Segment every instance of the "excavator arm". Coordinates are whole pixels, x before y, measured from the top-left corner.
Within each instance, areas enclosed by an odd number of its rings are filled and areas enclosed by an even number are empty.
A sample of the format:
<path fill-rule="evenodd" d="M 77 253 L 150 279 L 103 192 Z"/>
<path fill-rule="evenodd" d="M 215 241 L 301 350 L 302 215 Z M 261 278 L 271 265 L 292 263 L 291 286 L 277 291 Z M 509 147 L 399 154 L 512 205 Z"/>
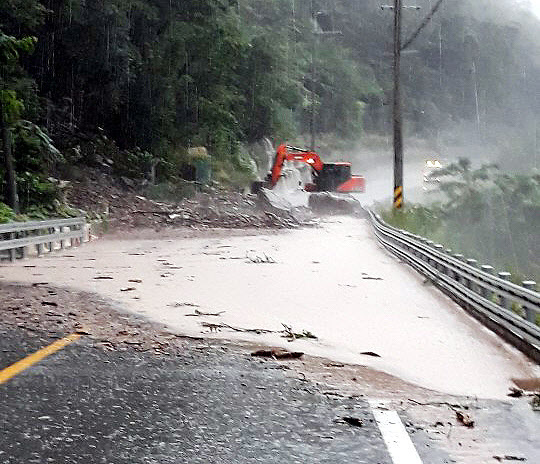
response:
<path fill-rule="evenodd" d="M 275 186 L 278 181 L 281 174 L 282 168 L 285 161 L 297 161 L 304 162 L 310 165 L 315 171 L 320 172 L 323 168 L 324 164 L 318 155 L 314 152 L 282 144 L 280 144 L 277 150 L 271 172 L 271 183 L 272 187 Z"/>

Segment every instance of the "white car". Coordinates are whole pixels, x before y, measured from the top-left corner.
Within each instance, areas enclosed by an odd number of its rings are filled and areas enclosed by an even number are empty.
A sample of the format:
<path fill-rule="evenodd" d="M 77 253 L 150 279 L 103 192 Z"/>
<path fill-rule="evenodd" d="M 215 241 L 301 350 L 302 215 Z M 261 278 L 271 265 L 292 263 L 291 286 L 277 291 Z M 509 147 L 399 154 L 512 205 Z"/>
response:
<path fill-rule="evenodd" d="M 446 163 L 439 159 L 428 159 L 425 163 L 423 170 L 423 187 L 422 187 L 424 191 L 430 191 L 435 190 L 440 182 L 440 178 L 438 177 L 437 172 L 443 168 Z"/>

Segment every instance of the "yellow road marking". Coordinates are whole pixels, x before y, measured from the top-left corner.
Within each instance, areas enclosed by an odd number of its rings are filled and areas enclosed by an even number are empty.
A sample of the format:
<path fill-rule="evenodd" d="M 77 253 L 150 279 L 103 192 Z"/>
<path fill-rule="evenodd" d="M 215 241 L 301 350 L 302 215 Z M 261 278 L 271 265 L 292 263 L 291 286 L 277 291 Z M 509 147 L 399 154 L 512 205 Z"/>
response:
<path fill-rule="evenodd" d="M 73 333 L 45 347 L 0 371 L 0 384 L 4 383 L 13 377 L 49 355 L 54 353 L 80 338 L 82 334 Z"/>

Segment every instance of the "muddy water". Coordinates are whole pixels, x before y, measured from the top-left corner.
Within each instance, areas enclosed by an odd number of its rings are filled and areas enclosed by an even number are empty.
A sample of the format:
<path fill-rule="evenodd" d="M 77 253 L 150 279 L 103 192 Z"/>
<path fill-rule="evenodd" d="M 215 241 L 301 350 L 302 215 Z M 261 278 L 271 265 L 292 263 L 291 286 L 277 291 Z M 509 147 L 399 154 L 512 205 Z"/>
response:
<path fill-rule="evenodd" d="M 502 398 L 507 392 L 511 377 L 526 377 L 538 374 L 524 357 L 481 326 L 407 267 L 379 248 L 371 236 L 368 224 L 363 219 L 335 218 L 324 223 L 322 228 L 263 235 L 229 236 L 224 232 L 222 237 L 156 240 L 99 240 L 78 249 L 0 267 L 2 281 L 44 282 L 93 291 L 122 303 L 128 310 L 168 324 L 176 331 L 189 335 L 247 340 L 284 347 L 343 362 L 368 365 L 424 387 L 448 393 Z M 202 321 L 242 328 L 258 328 L 280 331 L 284 322 L 298 332 L 309 330 L 319 339 L 289 342 L 278 333 L 262 335 L 224 330 L 210 333 Z M 206 312 L 224 312 L 219 316 L 190 316 L 195 310 Z M 381 357 L 367 356 L 361 352 L 373 352 Z"/>

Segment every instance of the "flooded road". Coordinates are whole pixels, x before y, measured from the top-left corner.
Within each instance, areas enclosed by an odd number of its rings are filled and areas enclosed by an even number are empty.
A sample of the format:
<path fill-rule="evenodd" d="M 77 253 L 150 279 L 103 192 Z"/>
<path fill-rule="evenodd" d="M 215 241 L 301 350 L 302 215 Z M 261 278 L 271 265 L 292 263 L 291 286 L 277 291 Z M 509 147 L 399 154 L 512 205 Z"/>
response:
<path fill-rule="evenodd" d="M 485 329 L 447 298 L 432 287 L 424 285 L 422 278 L 381 249 L 372 237 L 368 221 L 344 217 L 327 219 L 321 228 L 242 236 L 225 231 L 204 238 L 132 239 L 105 239 L 86 244 L 81 248 L 0 267 L 1 280 L 12 282 L 43 282 L 95 292 L 118 302 L 127 310 L 167 324 L 175 331 L 188 335 L 251 341 L 263 345 L 279 346 L 342 362 L 367 365 L 421 386 L 447 393 L 498 399 L 506 395 L 512 377 L 528 377 L 536 375 L 532 364 L 526 358 Z M 238 332 L 227 329 L 210 332 L 202 323 L 226 324 L 238 328 L 281 331 L 285 323 L 296 332 L 311 331 L 318 340 L 300 339 L 290 343 L 278 333 L 262 334 Z M 222 313 L 218 316 L 194 316 L 195 312 Z M 360 353 L 372 352 L 380 358 Z"/>

